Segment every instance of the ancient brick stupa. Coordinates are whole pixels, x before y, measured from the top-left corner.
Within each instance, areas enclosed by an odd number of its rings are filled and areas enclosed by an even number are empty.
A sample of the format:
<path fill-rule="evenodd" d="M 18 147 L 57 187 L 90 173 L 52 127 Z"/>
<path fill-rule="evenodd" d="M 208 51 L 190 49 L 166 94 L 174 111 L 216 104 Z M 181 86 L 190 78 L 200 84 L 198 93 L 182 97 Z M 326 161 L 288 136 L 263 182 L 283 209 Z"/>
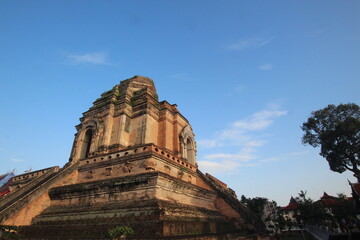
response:
<path fill-rule="evenodd" d="M 227 234 L 247 236 L 261 232 L 261 224 L 257 223 L 251 212 L 238 201 L 233 191 L 225 184 L 208 174 L 203 174 L 198 168 L 196 161 L 196 144 L 193 131 L 187 119 L 179 113 L 177 106 L 164 101 L 159 102 L 154 83 L 150 78 L 137 76 L 122 82 L 100 96 L 83 115 L 78 126 L 69 162 L 63 168 L 53 167 L 13 177 L 11 185 L 11 192 L 0 200 L 0 220 L 2 224 L 15 225 L 22 225 L 20 232 L 25 237 L 35 239 L 78 239 L 105 238 L 109 228 L 120 226 L 130 226 L 135 232 L 134 238 L 164 239 L 174 236 L 183 236 L 183 239 L 192 239 L 191 236 L 206 236 L 213 235 L 215 239 L 221 239 Z"/>

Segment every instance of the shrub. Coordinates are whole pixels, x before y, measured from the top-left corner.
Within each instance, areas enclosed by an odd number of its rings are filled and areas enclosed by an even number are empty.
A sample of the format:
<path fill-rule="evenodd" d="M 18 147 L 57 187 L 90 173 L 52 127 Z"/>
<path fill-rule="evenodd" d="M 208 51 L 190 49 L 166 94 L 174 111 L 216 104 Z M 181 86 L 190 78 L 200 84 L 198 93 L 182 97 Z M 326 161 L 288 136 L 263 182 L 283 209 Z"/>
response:
<path fill-rule="evenodd" d="M 109 237 L 115 240 L 118 239 L 120 239 L 121 236 L 125 236 L 132 235 L 134 234 L 134 230 L 132 228 L 125 226 L 119 226 L 108 230 L 108 233 Z"/>

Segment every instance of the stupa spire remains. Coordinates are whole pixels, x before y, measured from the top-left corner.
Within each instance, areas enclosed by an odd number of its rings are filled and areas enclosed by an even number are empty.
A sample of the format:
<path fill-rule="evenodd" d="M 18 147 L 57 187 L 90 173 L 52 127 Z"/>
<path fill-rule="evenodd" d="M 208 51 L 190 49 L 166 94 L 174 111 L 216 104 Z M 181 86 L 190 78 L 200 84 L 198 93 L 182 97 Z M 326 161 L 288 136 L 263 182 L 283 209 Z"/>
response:
<path fill-rule="evenodd" d="M 159 102 L 154 81 L 147 77 L 137 76 L 122 81 L 107 92 L 102 93 L 100 97 L 94 101 L 93 105 L 89 110 L 85 112 L 80 120 L 81 122 L 76 128 L 78 132 L 76 133 L 70 160 L 72 162 L 76 162 L 80 160 L 126 149 L 126 148 L 150 143 L 164 149 L 177 157 L 186 159 L 195 166 L 196 164 L 196 145 L 191 127 L 188 121 L 179 112 L 175 104 L 172 105 L 165 101 Z"/>

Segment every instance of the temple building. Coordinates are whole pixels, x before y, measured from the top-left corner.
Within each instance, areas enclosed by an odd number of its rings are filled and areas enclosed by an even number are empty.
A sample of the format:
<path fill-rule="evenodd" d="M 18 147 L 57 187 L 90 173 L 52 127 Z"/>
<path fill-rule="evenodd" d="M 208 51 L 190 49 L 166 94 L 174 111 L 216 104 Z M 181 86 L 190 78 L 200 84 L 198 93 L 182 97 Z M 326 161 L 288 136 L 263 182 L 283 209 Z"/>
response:
<path fill-rule="evenodd" d="M 0 198 L 0 224 L 21 226 L 19 233 L 29 239 L 106 239 L 107 229 L 118 226 L 129 226 L 136 232 L 133 238 L 150 239 L 166 239 L 175 236 L 183 236 L 176 239 L 194 239 L 191 237 L 213 236 L 213 239 L 238 239 L 256 235 L 260 239 L 259 234 L 264 230 L 264 226 L 236 197 L 235 193 L 224 183 L 212 176 L 201 172 L 198 168 L 196 157 L 197 149 L 193 130 L 189 122 L 177 109 L 177 105 L 159 100 L 153 80 L 147 77 L 135 76 L 120 83 L 101 95 L 89 110 L 84 113 L 77 127 L 69 162 L 63 167 L 52 167 L 12 177 L 9 187 L 10 192 Z"/>
<path fill-rule="evenodd" d="M 298 225 L 297 218 L 297 217 L 299 213 L 300 205 L 295 198 L 291 196 L 289 203 L 287 206 L 281 208 L 281 212 L 284 218 L 290 220 L 293 224 Z"/>

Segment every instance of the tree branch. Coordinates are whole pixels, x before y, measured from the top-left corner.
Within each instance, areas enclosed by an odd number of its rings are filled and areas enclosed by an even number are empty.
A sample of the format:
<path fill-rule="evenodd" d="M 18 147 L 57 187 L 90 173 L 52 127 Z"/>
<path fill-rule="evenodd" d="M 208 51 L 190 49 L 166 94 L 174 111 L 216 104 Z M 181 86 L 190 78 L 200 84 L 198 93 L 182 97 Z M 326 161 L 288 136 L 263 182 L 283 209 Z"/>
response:
<path fill-rule="evenodd" d="M 345 168 L 350 171 L 355 172 L 353 168 L 351 168 L 346 165 L 344 165 Z"/>

